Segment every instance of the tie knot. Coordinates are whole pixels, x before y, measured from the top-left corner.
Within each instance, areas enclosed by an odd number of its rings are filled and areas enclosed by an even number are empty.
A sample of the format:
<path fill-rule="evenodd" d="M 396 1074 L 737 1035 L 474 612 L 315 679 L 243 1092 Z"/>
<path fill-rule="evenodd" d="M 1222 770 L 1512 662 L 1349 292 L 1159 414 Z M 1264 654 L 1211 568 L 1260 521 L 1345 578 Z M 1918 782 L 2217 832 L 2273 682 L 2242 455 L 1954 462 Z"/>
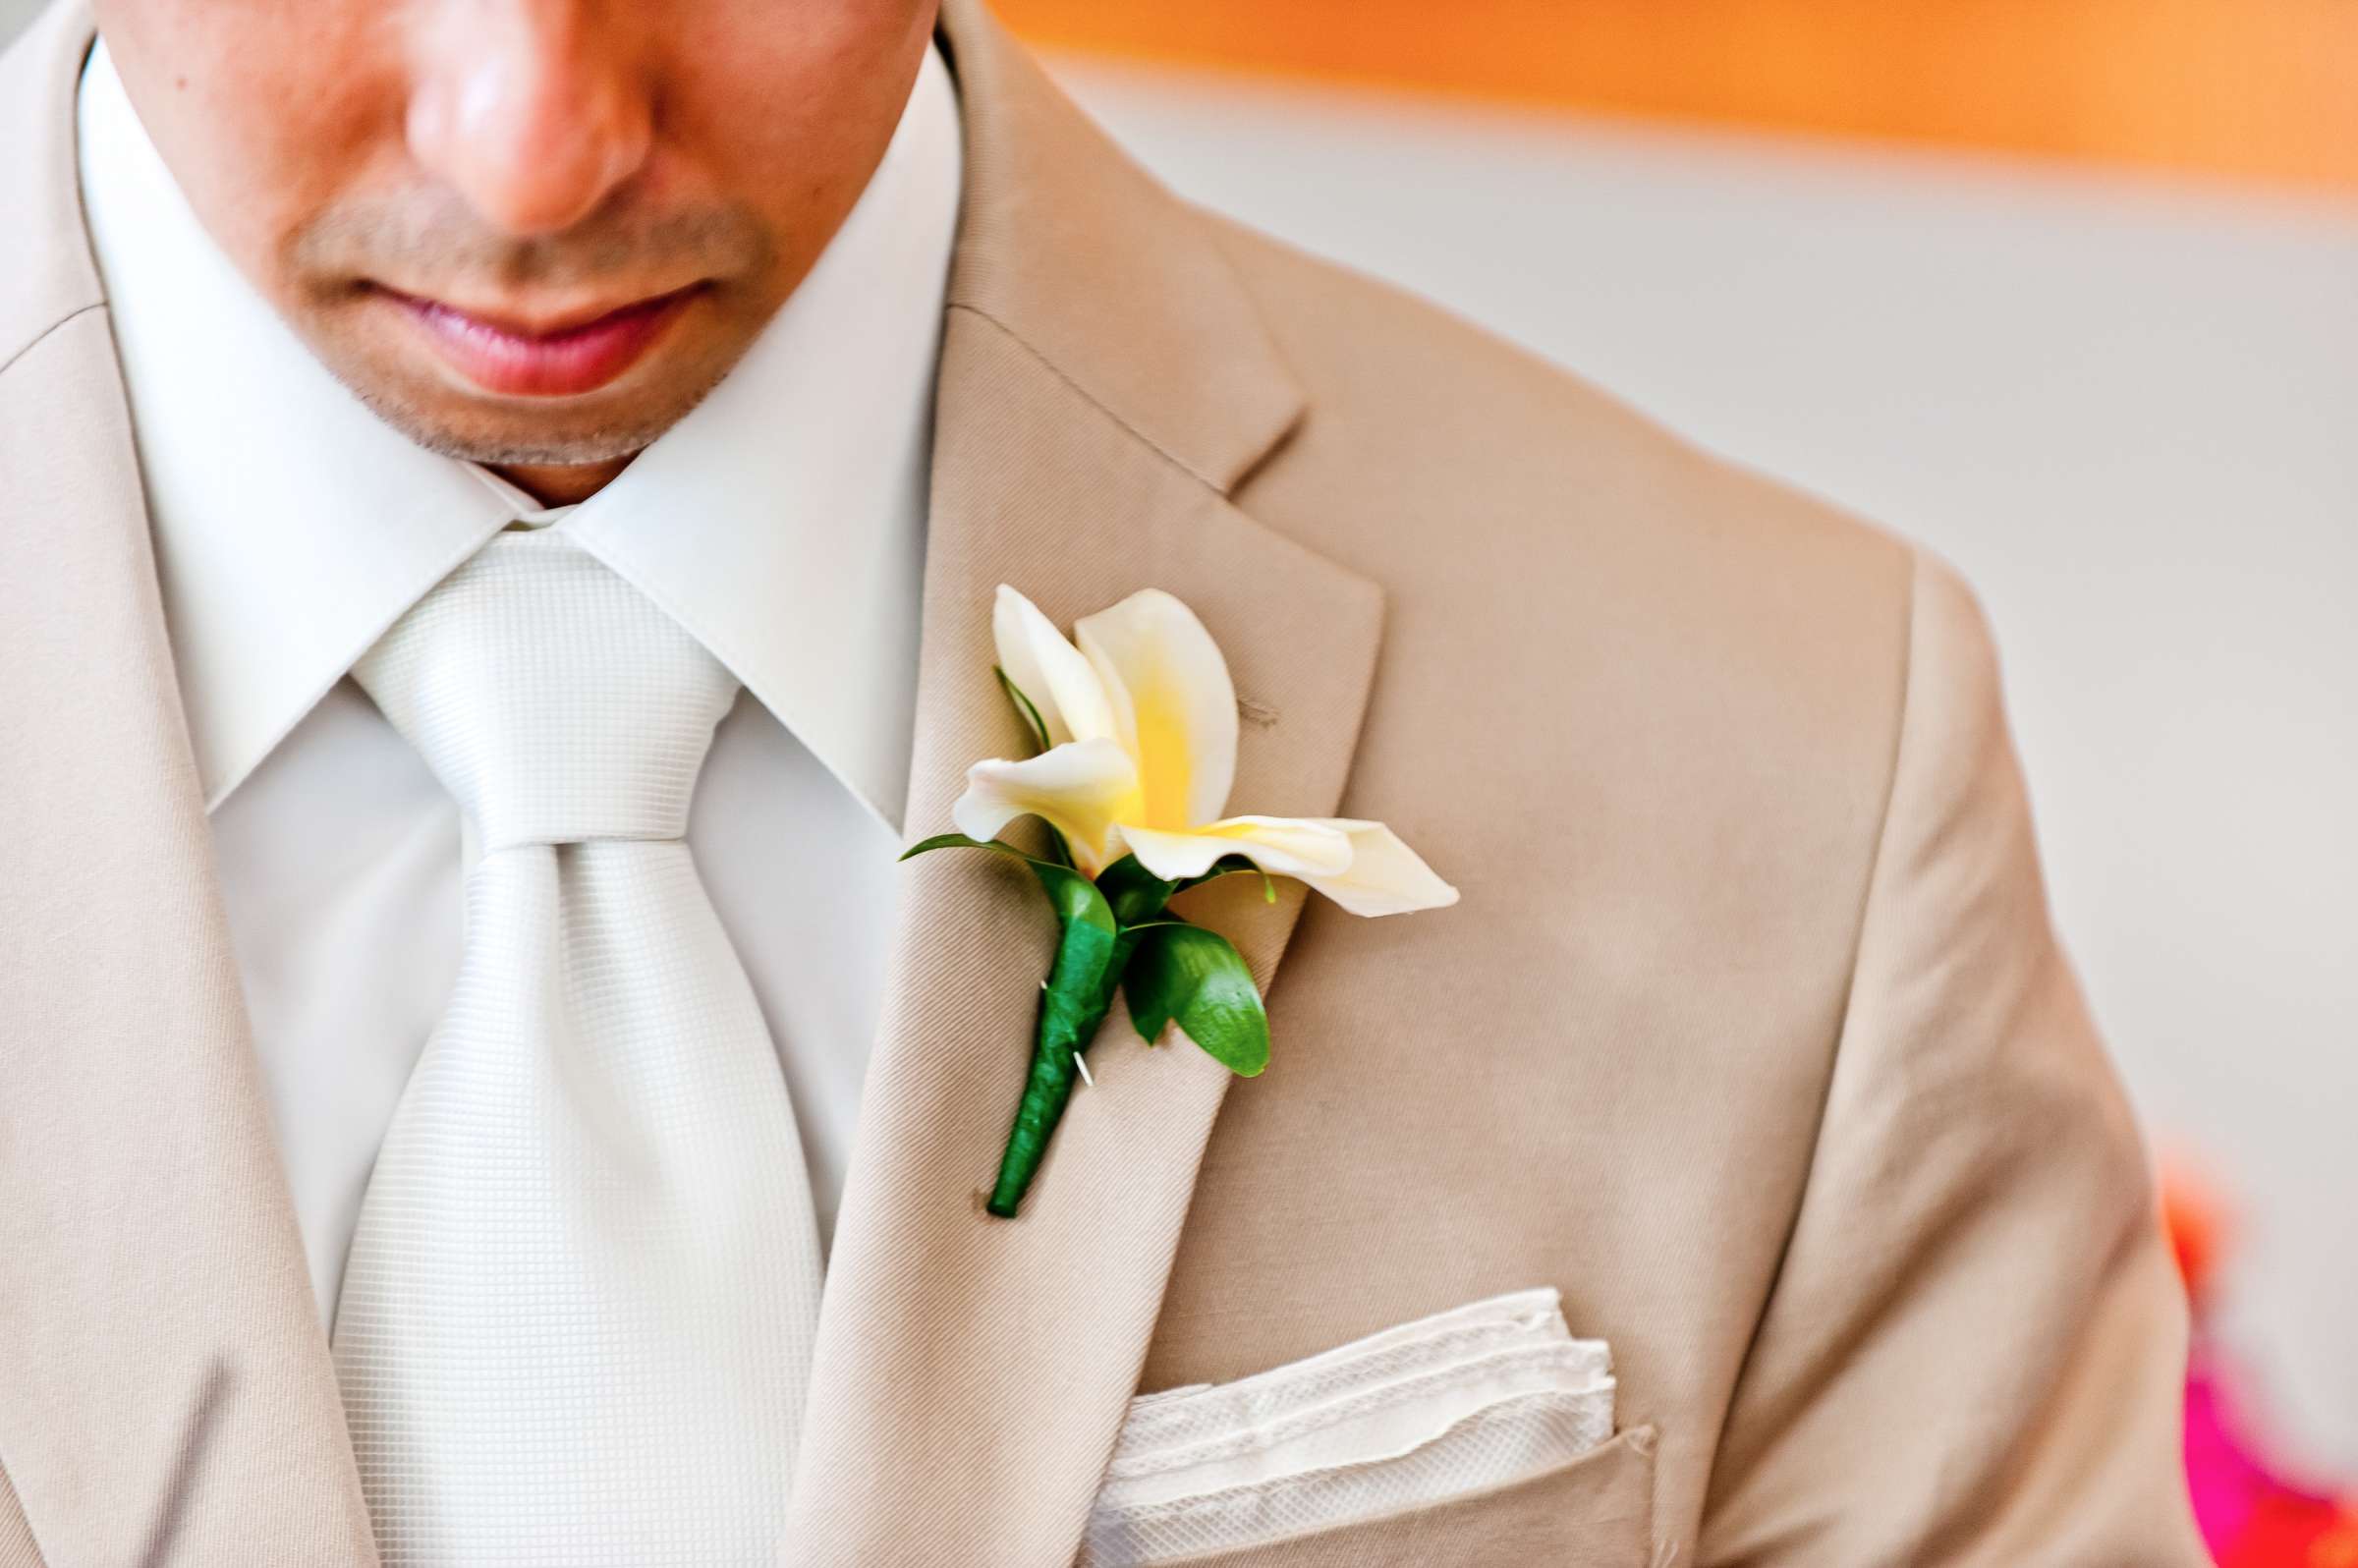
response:
<path fill-rule="evenodd" d="M 418 750 L 476 823 L 483 852 L 519 845 L 607 838 L 665 839 L 684 836 L 693 791 L 715 729 L 739 683 L 693 636 L 611 569 L 555 529 L 502 532 L 415 604 L 356 664 L 353 673 L 390 721 Z"/>

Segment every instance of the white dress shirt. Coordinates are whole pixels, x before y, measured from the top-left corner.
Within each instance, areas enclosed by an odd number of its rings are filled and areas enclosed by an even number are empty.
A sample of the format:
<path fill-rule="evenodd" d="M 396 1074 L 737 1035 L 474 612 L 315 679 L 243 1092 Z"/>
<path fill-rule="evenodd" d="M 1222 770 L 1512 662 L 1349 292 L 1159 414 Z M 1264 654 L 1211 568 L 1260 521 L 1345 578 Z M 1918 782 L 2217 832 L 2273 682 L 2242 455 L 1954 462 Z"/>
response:
<path fill-rule="evenodd" d="M 147 494 L 168 628 L 260 1062 L 322 1316 L 331 1316 L 364 1188 L 397 1100 L 456 978 L 468 846 L 458 806 L 346 673 L 398 616 L 503 526 L 562 526 L 686 626 L 745 686 L 716 736 L 696 796 L 688 843 L 775 1039 L 798 1118 L 823 1237 L 830 1236 L 883 981 L 913 714 L 932 388 L 963 162 L 955 91 L 938 53 L 928 52 L 888 152 L 835 240 L 742 362 L 702 403 L 586 503 L 547 511 L 480 468 L 426 452 L 381 421 L 315 361 L 204 234 L 148 140 L 100 45 L 78 95 L 81 173 L 86 219 L 106 288 Z"/>

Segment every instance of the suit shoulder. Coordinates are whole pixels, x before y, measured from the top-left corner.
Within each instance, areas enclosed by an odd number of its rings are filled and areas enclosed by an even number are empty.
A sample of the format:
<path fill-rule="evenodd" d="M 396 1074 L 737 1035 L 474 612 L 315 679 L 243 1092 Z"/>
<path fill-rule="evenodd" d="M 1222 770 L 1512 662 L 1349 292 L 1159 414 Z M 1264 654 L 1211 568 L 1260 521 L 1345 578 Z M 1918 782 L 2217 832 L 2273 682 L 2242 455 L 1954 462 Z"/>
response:
<path fill-rule="evenodd" d="M 1628 682 L 1627 699 L 1657 710 L 1691 696 L 1698 724 L 1728 704 L 1780 717 L 1787 742 L 1808 747 L 1838 731 L 1856 739 L 1863 758 L 1886 752 L 1898 718 L 1920 563 L 1911 544 L 1827 503 L 1702 450 L 1594 385 L 1429 303 L 1215 216 L 1211 227 L 1308 401 L 1302 424 L 1238 492 L 1241 505 L 1281 531 L 1376 578 L 1388 591 L 1394 620 L 1494 621 L 1500 611 L 1529 606 L 1514 635 L 1521 657 L 1608 659 L 1590 679 Z"/>
<path fill-rule="evenodd" d="M 1381 484 L 1419 499 L 1443 489 L 1502 503 L 1494 510 L 1463 508 L 1529 538 L 1530 532 L 1643 531 L 1663 547 L 1743 553 L 1756 549 L 1779 554 L 1788 570 L 1813 568 L 1839 578 L 1862 572 L 1885 592 L 1905 592 L 1912 567 L 1908 542 L 1826 502 L 1702 449 L 1599 386 L 1424 299 L 1214 214 L 1205 214 L 1214 239 L 1236 269 L 1311 405 L 1305 427 L 1278 459 L 1314 468 L 1330 453 Z"/>

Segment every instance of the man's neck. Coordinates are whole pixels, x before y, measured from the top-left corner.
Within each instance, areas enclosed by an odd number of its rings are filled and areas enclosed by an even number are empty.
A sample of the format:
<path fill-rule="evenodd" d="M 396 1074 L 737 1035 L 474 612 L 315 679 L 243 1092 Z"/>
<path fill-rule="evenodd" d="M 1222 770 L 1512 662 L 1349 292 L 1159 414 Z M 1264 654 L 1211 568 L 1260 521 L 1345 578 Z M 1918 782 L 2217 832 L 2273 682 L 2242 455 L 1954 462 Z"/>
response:
<path fill-rule="evenodd" d="M 494 467 L 493 472 L 548 507 L 581 503 L 610 482 L 631 463 L 636 453 L 601 462 L 582 465 L 515 465 Z"/>

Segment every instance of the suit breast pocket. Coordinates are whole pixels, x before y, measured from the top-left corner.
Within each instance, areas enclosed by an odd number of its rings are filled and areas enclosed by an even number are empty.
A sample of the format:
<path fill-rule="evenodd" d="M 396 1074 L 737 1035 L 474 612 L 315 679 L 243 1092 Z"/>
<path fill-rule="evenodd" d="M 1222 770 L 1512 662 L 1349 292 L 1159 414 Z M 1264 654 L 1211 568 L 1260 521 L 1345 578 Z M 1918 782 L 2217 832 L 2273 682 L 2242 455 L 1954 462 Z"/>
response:
<path fill-rule="evenodd" d="M 1533 1290 L 1474 1303 L 1235 1382 L 1168 1390 L 1134 1400 L 1093 1511 L 1078 1568 L 1287 1568 L 1561 1564 L 1647 1568 L 1655 1445 L 1650 1428 L 1613 1434 L 1613 1382 L 1607 1346 L 1568 1335 L 1554 1290 Z"/>

